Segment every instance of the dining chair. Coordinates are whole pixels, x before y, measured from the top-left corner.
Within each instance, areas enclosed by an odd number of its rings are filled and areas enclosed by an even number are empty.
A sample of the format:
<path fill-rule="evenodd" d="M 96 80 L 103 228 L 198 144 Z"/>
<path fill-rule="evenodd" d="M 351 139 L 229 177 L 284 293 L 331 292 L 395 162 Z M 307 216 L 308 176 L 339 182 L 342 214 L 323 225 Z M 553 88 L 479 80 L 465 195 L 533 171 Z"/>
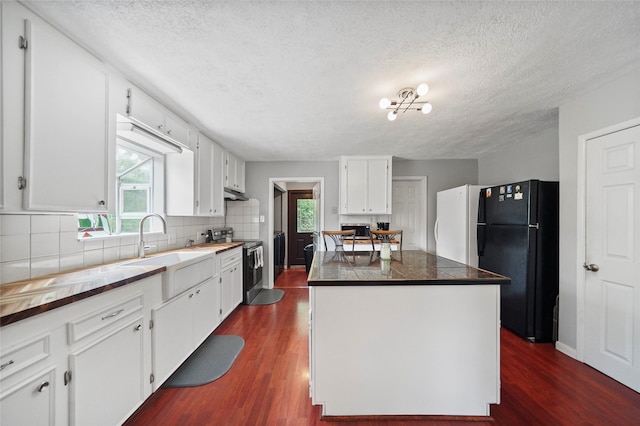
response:
<path fill-rule="evenodd" d="M 399 236 L 399 250 L 402 251 L 403 230 L 372 230 L 370 231 L 372 250 L 375 250 L 375 241 L 384 242 L 389 242 L 394 243 Z"/>
<path fill-rule="evenodd" d="M 322 231 L 325 250 L 326 251 L 328 250 L 327 243 L 327 238 L 331 239 L 335 246 L 335 251 L 344 250 L 344 243 L 347 239 L 351 238 L 351 245 L 352 251 L 354 251 L 355 239 L 355 230 L 331 231 L 326 231 Z"/>

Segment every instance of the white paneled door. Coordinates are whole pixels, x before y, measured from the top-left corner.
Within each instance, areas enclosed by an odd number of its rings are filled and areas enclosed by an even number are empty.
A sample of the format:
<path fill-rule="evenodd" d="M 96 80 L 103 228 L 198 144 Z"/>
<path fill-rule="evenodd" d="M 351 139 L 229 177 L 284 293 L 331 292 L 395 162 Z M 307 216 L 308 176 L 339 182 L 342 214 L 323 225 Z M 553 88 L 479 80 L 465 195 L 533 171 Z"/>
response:
<path fill-rule="evenodd" d="M 584 358 L 585 362 L 633 389 L 640 392 L 640 125 L 587 141 L 586 231 L 585 264 Z"/>
<path fill-rule="evenodd" d="M 393 202 L 392 209 L 393 213 L 390 228 L 398 230 L 403 230 L 403 250 L 414 250 L 421 249 L 426 250 L 426 221 L 422 219 L 425 217 L 425 200 L 426 196 L 425 189 L 422 189 L 427 185 L 421 180 L 398 180 L 394 179 L 392 183 L 392 198 Z"/>

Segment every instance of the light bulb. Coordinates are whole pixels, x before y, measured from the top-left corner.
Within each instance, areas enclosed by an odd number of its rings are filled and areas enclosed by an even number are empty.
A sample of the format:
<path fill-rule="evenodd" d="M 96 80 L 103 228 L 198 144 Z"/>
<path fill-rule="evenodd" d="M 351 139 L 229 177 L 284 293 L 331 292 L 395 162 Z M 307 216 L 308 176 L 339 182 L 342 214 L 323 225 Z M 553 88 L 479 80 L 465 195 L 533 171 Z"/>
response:
<path fill-rule="evenodd" d="M 387 117 L 389 121 L 393 121 L 396 120 L 397 116 L 397 112 L 395 111 L 390 111 Z"/>
<path fill-rule="evenodd" d="M 416 92 L 419 96 L 423 96 L 428 92 L 429 88 L 428 84 L 424 83 L 422 83 L 417 87 Z"/>
<path fill-rule="evenodd" d="M 424 104 L 421 109 L 423 114 L 429 114 L 432 110 L 432 104 L 431 104 L 427 102 L 427 103 Z"/>
<path fill-rule="evenodd" d="M 381 98 L 379 102 L 379 106 L 381 109 L 385 109 L 390 106 L 391 102 L 388 98 Z"/>

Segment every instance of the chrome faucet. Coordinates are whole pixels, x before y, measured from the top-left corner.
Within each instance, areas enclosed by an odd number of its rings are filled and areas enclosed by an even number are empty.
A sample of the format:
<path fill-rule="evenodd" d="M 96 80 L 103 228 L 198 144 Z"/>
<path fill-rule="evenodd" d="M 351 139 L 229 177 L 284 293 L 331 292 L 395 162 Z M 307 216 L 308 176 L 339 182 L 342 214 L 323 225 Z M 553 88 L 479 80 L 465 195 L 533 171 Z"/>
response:
<path fill-rule="evenodd" d="M 140 222 L 139 229 L 139 258 L 145 258 L 145 249 L 146 247 L 143 238 L 143 229 L 145 220 L 151 217 L 157 217 L 161 220 L 163 227 L 163 234 L 167 234 L 166 223 L 162 216 L 158 214 L 153 213 L 143 217 Z"/>

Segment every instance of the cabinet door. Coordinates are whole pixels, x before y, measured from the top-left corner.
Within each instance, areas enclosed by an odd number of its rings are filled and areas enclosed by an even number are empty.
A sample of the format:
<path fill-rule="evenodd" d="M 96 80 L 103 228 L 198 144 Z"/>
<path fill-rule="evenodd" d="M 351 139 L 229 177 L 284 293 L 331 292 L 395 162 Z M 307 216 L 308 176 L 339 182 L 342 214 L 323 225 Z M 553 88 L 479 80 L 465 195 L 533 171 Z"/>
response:
<path fill-rule="evenodd" d="M 234 267 L 233 279 L 232 298 L 232 310 L 236 307 L 242 302 L 243 296 L 243 269 L 241 263 L 237 263 Z"/>
<path fill-rule="evenodd" d="M 198 137 L 197 160 L 198 165 L 197 170 L 198 180 L 197 199 L 196 203 L 197 209 L 198 216 L 213 216 L 213 194 L 212 190 L 213 184 L 213 143 L 207 138 L 200 134 Z"/>
<path fill-rule="evenodd" d="M 55 368 L 51 369 L 28 379 L 8 389 L 3 388 L 0 397 L 0 424 L 16 426 L 51 425 L 55 424 L 54 410 L 55 402 Z"/>
<path fill-rule="evenodd" d="M 367 173 L 367 160 L 359 160 L 351 159 L 346 161 L 346 168 L 343 175 L 345 180 L 343 187 L 345 188 L 344 194 L 346 199 L 343 202 L 343 213 L 350 214 L 362 214 L 367 213 L 367 183 L 366 179 Z"/>
<path fill-rule="evenodd" d="M 165 115 L 162 106 L 148 95 L 140 90 L 133 88 L 131 91 L 129 116 L 157 131 L 165 134 Z"/>
<path fill-rule="evenodd" d="M 229 314 L 233 309 L 233 299 L 234 267 L 235 266 L 231 265 L 221 270 L 220 277 L 221 275 L 220 284 L 220 321 L 223 321 Z"/>
<path fill-rule="evenodd" d="M 165 185 L 165 207 L 167 215 L 178 216 L 194 216 L 195 194 L 195 175 L 196 171 L 195 164 L 194 152 L 185 148 L 181 153 L 174 153 L 166 154 L 165 159 L 166 176 Z"/>
<path fill-rule="evenodd" d="M 73 376 L 71 381 L 70 418 L 72 425 L 108 424 L 122 424 L 144 400 L 143 363 L 143 317 L 138 317 L 133 321 L 129 321 L 108 335 L 70 355 L 70 365 Z"/>
<path fill-rule="evenodd" d="M 165 118 L 165 134 L 177 142 L 178 142 L 186 147 L 189 147 L 189 128 L 187 123 L 183 120 L 178 117 L 171 114 L 167 114 Z"/>
<path fill-rule="evenodd" d="M 160 386 L 190 354 L 194 348 L 192 346 L 192 317 L 190 309 L 190 300 L 188 296 L 189 292 L 187 292 L 152 310 L 153 326 L 152 330 L 153 362 L 153 370 L 155 378 L 153 385 L 153 391 L 157 390 Z"/>
<path fill-rule="evenodd" d="M 194 289 L 192 298 L 193 326 L 194 347 L 198 345 L 204 341 L 219 324 L 219 317 L 220 301 L 218 276 L 202 284 Z"/>
<path fill-rule="evenodd" d="M 224 216 L 224 180 L 225 174 L 224 161 L 225 163 L 224 151 L 220 146 L 214 143 L 213 146 L 213 157 L 212 170 L 213 174 L 212 187 L 212 200 L 213 216 L 222 217 Z"/>
<path fill-rule="evenodd" d="M 238 158 L 237 157 L 236 168 L 236 190 L 242 193 L 246 192 L 245 191 L 245 161 Z"/>
<path fill-rule="evenodd" d="M 226 150 L 225 155 L 225 187 L 230 189 L 235 190 L 237 186 L 236 177 L 236 171 L 237 161 L 235 156 Z"/>
<path fill-rule="evenodd" d="M 367 214 L 385 214 L 388 210 L 388 206 L 387 202 L 388 198 L 388 178 L 387 160 L 381 159 L 367 160 L 367 187 L 366 191 L 367 195 Z"/>
<path fill-rule="evenodd" d="M 24 202 L 26 209 L 51 211 L 98 212 L 107 211 L 108 179 L 108 166 L 107 109 L 108 78 L 101 62 L 48 25 L 25 21 L 28 44 L 25 66 L 25 174 L 27 179 Z"/>

